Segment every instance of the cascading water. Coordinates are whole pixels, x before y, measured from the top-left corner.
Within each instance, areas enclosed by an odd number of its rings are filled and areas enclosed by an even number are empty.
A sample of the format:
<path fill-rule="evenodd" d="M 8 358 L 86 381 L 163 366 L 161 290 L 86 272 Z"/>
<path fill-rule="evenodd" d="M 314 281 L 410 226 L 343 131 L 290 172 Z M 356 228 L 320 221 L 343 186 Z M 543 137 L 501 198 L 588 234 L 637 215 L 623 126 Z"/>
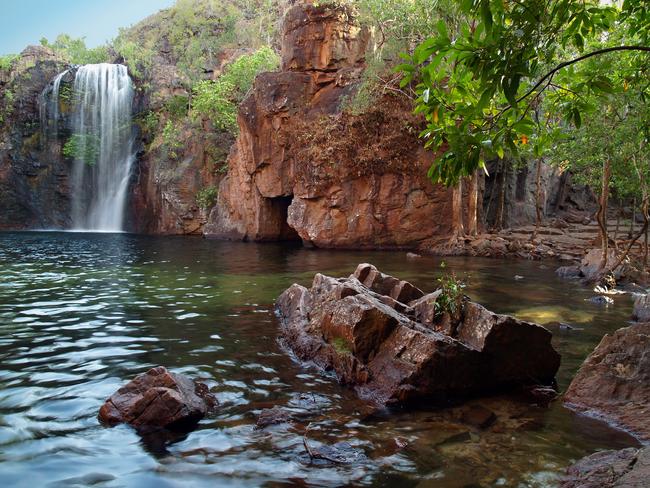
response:
<path fill-rule="evenodd" d="M 80 66 L 76 70 L 70 98 L 72 103 L 69 119 L 69 136 L 63 145 L 63 154 L 74 159 L 71 176 L 72 229 L 79 230 L 118 232 L 123 230 L 123 217 L 132 165 L 135 158 L 133 149 L 134 137 L 131 114 L 134 89 L 126 67 L 122 65 L 102 63 Z M 67 71 L 58 75 L 43 93 L 40 102 L 41 122 L 46 138 L 57 138 L 59 133 L 59 90 Z"/>
<path fill-rule="evenodd" d="M 39 107 L 41 127 L 44 137 L 47 138 L 51 136 L 58 137 L 58 126 L 60 114 L 59 111 L 59 98 L 61 82 L 69 70 L 65 70 L 54 78 L 50 85 L 45 88 L 41 94 L 39 102 Z"/>
<path fill-rule="evenodd" d="M 74 228 L 80 230 L 121 231 L 123 227 L 123 216 L 132 164 L 134 160 L 133 145 L 132 115 L 133 86 L 125 66 L 105 63 L 81 66 L 76 73 L 73 89 L 74 104 L 72 122 L 71 149 L 75 154 L 72 184 L 72 219 Z"/>

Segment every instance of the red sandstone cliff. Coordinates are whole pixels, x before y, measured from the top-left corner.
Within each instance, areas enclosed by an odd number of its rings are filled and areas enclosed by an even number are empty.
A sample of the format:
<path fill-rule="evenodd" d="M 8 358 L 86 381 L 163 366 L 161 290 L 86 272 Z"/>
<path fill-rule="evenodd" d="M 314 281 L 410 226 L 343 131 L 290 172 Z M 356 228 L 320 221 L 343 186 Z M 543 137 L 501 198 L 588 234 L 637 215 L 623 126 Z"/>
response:
<path fill-rule="evenodd" d="M 409 103 L 387 96 L 380 105 L 357 117 L 340 111 L 342 102 L 354 92 L 364 65 L 368 34 L 360 25 L 351 10 L 345 7 L 317 6 L 305 1 L 291 8 L 285 17 L 282 44 L 282 71 L 258 76 L 252 93 L 240 108 L 239 120 L 240 134 L 229 158 L 229 172 L 220 185 L 218 205 L 213 209 L 204 232 L 209 237 L 262 241 L 296 239 L 321 247 L 376 248 L 417 247 L 432 238 L 449 235 L 451 192 L 432 185 L 425 175 L 432 157 L 422 149 L 417 137 L 419 120 L 412 115 Z"/>

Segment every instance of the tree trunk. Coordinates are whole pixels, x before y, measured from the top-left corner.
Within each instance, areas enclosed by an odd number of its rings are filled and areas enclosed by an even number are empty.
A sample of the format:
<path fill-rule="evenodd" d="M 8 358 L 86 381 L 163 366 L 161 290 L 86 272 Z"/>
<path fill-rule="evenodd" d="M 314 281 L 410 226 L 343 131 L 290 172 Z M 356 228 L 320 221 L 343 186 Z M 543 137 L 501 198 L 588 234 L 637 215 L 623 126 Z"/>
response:
<path fill-rule="evenodd" d="M 636 196 L 633 200 L 632 207 L 632 213 L 630 225 L 629 236 L 630 240 L 633 237 L 634 233 L 635 222 L 636 216 Z"/>
<path fill-rule="evenodd" d="M 468 210 L 468 233 L 472 236 L 476 236 L 478 232 L 478 169 L 470 178 Z"/>
<path fill-rule="evenodd" d="M 496 213 L 494 227 L 496 231 L 501 231 L 503 227 L 505 204 L 505 196 L 507 176 L 507 163 L 505 160 L 501 160 L 499 178 L 499 193 Z"/>
<path fill-rule="evenodd" d="M 619 256 L 611 270 L 614 271 L 622 264 L 629 254 L 632 248 L 637 241 L 641 236 L 645 234 L 646 246 L 647 246 L 647 236 L 649 219 L 648 218 L 648 212 L 649 200 L 648 196 L 645 191 L 644 193 L 642 204 L 642 210 L 644 218 L 644 224 L 641 230 L 630 241 L 624 252 Z M 647 247 L 646 248 L 644 258 L 644 267 L 647 263 Z"/>
<path fill-rule="evenodd" d="M 462 179 L 460 179 L 457 185 L 453 187 L 452 192 L 452 234 L 454 238 L 458 238 L 464 236 L 464 230 L 462 210 Z"/>
<path fill-rule="evenodd" d="M 536 176 L 536 192 L 535 196 L 536 214 L 536 225 L 535 230 L 531 237 L 531 242 L 537 238 L 541 224 L 542 217 L 541 204 L 541 178 L 542 158 L 537 159 Z"/>
<path fill-rule="evenodd" d="M 645 228 L 645 232 L 643 256 L 643 268 L 647 270 L 648 264 L 648 219 L 649 221 L 648 214 L 648 198 L 646 195 L 645 202 L 643 209 L 643 227 Z"/>
<path fill-rule="evenodd" d="M 620 198 L 619 197 L 618 204 L 617 217 L 616 221 L 616 225 L 614 233 L 613 240 L 615 247 L 618 251 L 618 239 L 622 209 L 622 202 Z"/>
<path fill-rule="evenodd" d="M 603 164 L 602 186 L 597 217 L 601 241 L 602 256 L 601 260 L 600 269 L 604 271 L 607 266 L 608 254 L 609 249 L 608 245 L 607 218 L 607 212 L 609 191 L 609 187 L 611 176 L 611 164 L 609 159 L 606 159 Z"/>

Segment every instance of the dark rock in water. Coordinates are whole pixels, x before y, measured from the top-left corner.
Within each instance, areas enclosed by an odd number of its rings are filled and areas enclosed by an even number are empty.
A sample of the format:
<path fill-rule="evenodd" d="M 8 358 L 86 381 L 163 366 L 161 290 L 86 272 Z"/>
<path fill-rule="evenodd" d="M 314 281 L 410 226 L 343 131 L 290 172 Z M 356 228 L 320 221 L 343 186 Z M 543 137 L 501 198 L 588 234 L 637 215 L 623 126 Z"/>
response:
<path fill-rule="evenodd" d="M 610 335 L 606 335 L 598 346 L 585 361 L 565 394 L 564 400 L 571 408 L 599 417 L 627 430 L 642 440 L 650 441 L 650 323 L 642 323 L 620 329 Z"/>
<path fill-rule="evenodd" d="M 256 426 L 257 429 L 263 429 L 271 425 L 281 424 L 290 422 L 293 418 L 293 415 L 287 410 L 276 406 L 269 409 L 264 409 L 260 414 L 257 421 Z"/>
<path fill-rule="evenodd" d="M 640 322 L 650 322 L 650 294 L 645 294 L 637 297 L 634 304 L 633 320 Z"/>
<path fill-rule="evenodd" d="M 341 442 L 331 445 L 323 445 L 315 446 L 311 445 L 306 437 L 303 440 L 306 451 L 311 459 L 326 461 L 330 463 L 339 464 L 350 464 L 367 461 L 367 456 L 359 449 L 355 448 L 347 442 Z"/>
<path fill-rule="evenodd" d="M 427 295 L 409 283 L 381 273 L 373 265 L 361 264 L 350 278 L 338 279 L 316 274 L 310 290 L 295 283 L 281 295 L 276 304 L 280 320 L 281 342 L 300 359 L 335 372 L 340 382 L 354 388 L 361 398 L 379 405 L 425 401 L 438 402 L 530 384 L 551 384 L 559 366 L 560 357 L 551 344 L 551 333 L 543 327 L 508 316 L 493 314 L 480 305 L 467 300 L 463 302 L 461 318 L 453 322 L 447 314 L 435 315 L 436 294 Z M 443 327 L 446 319 L 451 325 Z"/>
<path fill-rule="evenodd" d="M 579 266 L 562 266 L 557 269 L 556 272 L 557 275 L 562 278 L 574 278 L 576 279 L 581 277 L 581 275 Z"/>
<path fill-rule="evenodd" d="M 599 295 L 598 295 L 586 300 L 588 301 L 595 304 L 600 305 L 609 305 L 614 303 L 614 300 L 610 297 Z"/>
<path fill-rule="evenodd" d="M 484 429 L 490 426 L 497 420 L 497 416 L 492 411 L 485 407 L 478 405 L 473 405 L 462 409 L 460 419 L 462 423 L 473 426 L 480 429 Z"/>
<path fill-rule="evenodd" d="M 560 486 L 565 488 L 647 488 L 650 483 L 650 448 L 640 449 L 628 448 L 617 451 L 603 451 L 587 456 L 568 468 L 567 473 Z"/>
<path fill-rule="evenodd" d="M 103 423 L 111 426 L 121 423 L 127 423 L 141 430 L 145 430 L 165 428 L 182 430 L 191 428 L 216 406 L 217 402 L 205 384 L 192 380 L 186 376 L 169 372 L 166 368 L 159 366 L 139 375 L 122 387 L 106 401 L 99 411 L 99 420 Z"/>

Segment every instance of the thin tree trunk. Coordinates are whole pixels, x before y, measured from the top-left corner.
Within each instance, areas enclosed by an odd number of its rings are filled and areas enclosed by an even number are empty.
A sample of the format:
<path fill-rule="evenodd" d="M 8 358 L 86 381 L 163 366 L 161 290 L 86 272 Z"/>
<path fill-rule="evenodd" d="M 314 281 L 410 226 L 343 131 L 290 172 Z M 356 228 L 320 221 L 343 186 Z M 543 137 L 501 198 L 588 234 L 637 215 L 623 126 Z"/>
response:
<path fill-rule="evenodd" d="M 464 236 L 464 230 L 462 210 L 462 179 L 460 179 L 457 185 L 452 190 L 452 233 L 454 238 L 458 238 Z"/>
<path fill-rule="evenodd" d="M 505 160 L 501 160 L 501 170 L 499 174 L 499 193 L 496 213 L 495 218 L 495 224 L 494 226 L 496 231 L 500 231 L 503 229 L 503 225 L 505 205 L 505 191 L 506 183 L 507 163 Z"/>
<path fill-rule="evenodd" d="M 622 209 L 622 203 L 620 198 L 619 197 L 618 204 L 617 217 L 613 240 L 616 249 L 618 250 L 618 239 Z"/>
<path fill-rule="evenodd" d="M 541 178 L 542 158 L 537 159 L 536 176 L 536 192 L 535 196 L 536 214 L 536 225 L 535 230 L 531 237 L 531 241 L 536 239 L 538 235 L 541 224 L 542 217 L 541 204 Z"/>
<path fill-rule="evenodd" d="M 648 266 L 648 199 L 646 196 L 645 205 L 643 211 L 643 226 L 645 229 L 645 238 L 643 256 L 643 267 L 645 270 Z"/>
<path fill-rule="evenodd" d="M 631 218 L 629 234 L 629 238 L 630 238 L 634 235 L 634 231 L 636 215 L 636 196 L 633 200 L 632 207 L 632 214 Z"/>
<path fill-rule="evenodd" d="M 469 198 L 468 207 L 468 233 L 472 236 L 476 236 L 478 232 L 478 172 L 476 170 L 470 178 L 470 182 L 468 200 Z"/>
<path fill-rule="evenodd" d="M 601 270 L 605 270 L 607 266 L 609 246 L 608 245 L 607 218 L 607 212 L 610 180 L 611 176 L 611 164 L 609 159 L 606 159 L 603 164 L 602 186 L 599 204 L 598 215 L 598 222 L 600 231 L 602 255 L 600 267 Z"/>
<path fill-rule="evenodd" d="M 623 254 L 619 256 L 611 270 L 612 271 L 616 270 L 624 261 L 627 257 L 632 248 L 641 236 L 645 234 L 646 238 L 646 244 L 647 244 L 648 218 L 648 197 L 646 193 L 643 198 L 642 206 L 644 214 L 644 224 L 642 228 L 630 241 Z M 647 259 L 647 254 L 644 257 L 644 265 Z"/>

